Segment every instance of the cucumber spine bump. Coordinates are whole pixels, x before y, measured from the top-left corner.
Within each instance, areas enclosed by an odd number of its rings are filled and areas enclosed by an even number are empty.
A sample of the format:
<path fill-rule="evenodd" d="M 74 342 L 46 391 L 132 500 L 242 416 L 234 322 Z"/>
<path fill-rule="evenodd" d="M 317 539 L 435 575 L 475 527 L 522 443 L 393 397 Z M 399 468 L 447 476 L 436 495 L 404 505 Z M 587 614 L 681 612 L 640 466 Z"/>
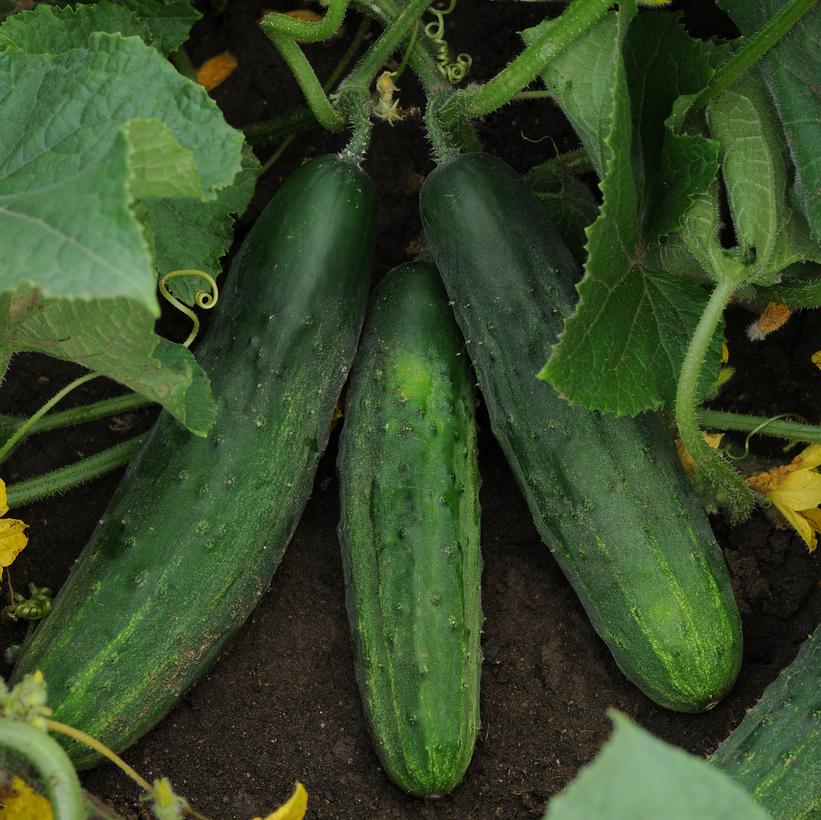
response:
<path fill-rule="evenodd" d="M 374 744 L 389 776 L 411 795 L 444 795 L 459 783 L 470 761 L 479 724 L 480 633 L 481 625 L 478 474 L 470 372 L 438 273 L 429 263 L 404 264 L 390 273 L 375 293 L 351 380 L 338 465 L 342 506 L 339 530 L 358 684 Z"/>
<path fill-rule="evenodd" d="M 730 691 L 740 668 L 742 649 L 740 620 L 725 562 L 704 513 L 678 461 L 671 439 L 657 417 L 612 418 L 569 405 L 536 377 L 575 302 L 576 264 L 544 211 L 515 172 L 501 160 L 473 152 L 436 167 L 423 185 L 420 201 L 423 226 L 472 359 L 495 433 L 528 503 L 537 528 L 580 598 L 592 623 L 626 676 L 659 705 L 686 713 L 708 709 Z"/>
<path fill-rule="evenodd" d="M 207 669 L 267 588 L 309 496 L 318 460 L 328 441 L 332 414 L 354 355 L 367 301 L 374 237 L 374 195 L 371 181 L 355 166 L 330 155 L 308 161 L 287 180 L 256 221 L 237 255 L 197 357 L 212 380 L 217 415 L 207 440 L 193 436 L 166 414 L 160 416 L 126 474 L 54 604 L 54 610 L 40 625 L 17 663 L 15 680 L 38 668 L 44 673 L 55 718 L 84 730 L 119 752 L 158 722 L 193 682 Z M 99 761 L 90 749 L 70 741 L 65 746 L 75 764 L 84 768 Z"/>

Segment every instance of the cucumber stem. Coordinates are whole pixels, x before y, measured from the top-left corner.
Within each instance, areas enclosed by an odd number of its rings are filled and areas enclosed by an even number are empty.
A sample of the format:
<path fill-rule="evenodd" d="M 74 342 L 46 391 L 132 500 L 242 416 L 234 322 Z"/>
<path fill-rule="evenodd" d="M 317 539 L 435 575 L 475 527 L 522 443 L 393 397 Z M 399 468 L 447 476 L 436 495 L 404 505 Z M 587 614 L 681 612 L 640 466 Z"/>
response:
<path fill-rule="evenodd" d="M 82 424 L 113 416 L 150 405 L 152 401 L 137 393 L 129 393 L 122 395 L 61 411 L 50 413 L 38 419 L 30 428 L 24 437 Z M 26 418 L 12 415 L 0 415 L 0 429 L 10 429 L 14 431 L 26 422 Z"/>
<path fill-rule="evenodd" d="M 756 62 L 768 51 L 777 44 L 800 18 L 815 5 L 816 0 L 790 0 L 737 51 L 719 66 L 707 85 L 692 102 L 689 108 L 689 112 L 697 111 L 714 99 L 735 82 Z"/>
<path fill-rule="evenodd" d="M 264 31 L 280 53 L 297 81 L 315 118 L 323 128 L 333 133 L 341 131 L 345 126 L 345 121 L 332 105 L 315 72 L 309 61 L 298 44 L 287 35 L 273 29 Z"/>
<path fill-rule="evenodd" d="M 19 442 L 27 436 L 40 418 L 72 391 L 83 384 L 99 376 L 100 375 L 92 372 L 79 377 L 57 392 L 53 397 L 43 404 L 40 408 L 21 424 L 0 448 L 0 464 L 4 461 Z"/>
<path fill-rule="evenodd" d="M 557 55 L 567 48 L 604 16 L 611 4 L 611 0 L 575 0 L 561 16 L 540 36 L 529 45 L 505 68 L 485 84 L 473 86 L 465 90 L 454 93 L 438 112 L 445 130 L 452 127 L 461 119 L 474 119 L 491 113 L 509 102 L 529 85 Z"/>
<path fill-rule="evenodd" d="M 21 721 L 8 719 L 0 719 L 0 749 L 6 750 L 10 754 L 25 761 L 37 772 L 42 782 L 46 797 L 50 801 L 54 820 L 83 820 L 86 816 L 82 791 L 74 768 L 65 752 L 47 733 Z"/>
<path fill-rule="evenodd" d="M 272 33 L 277 33 L 305 43 L 314 43 L 329 39 L 337 34 L 342 25 L 348 6 L 349 0 L 330 0 L 327 10 L 320 21 L 302 20 L 289 15 L 271 11 L 263 17 L 259 24 L 264 33 L 270 37 Z"/>
<path fill-rule="evenodd" d="M 340 94 L 349 89 L 363 89 L 367 91 L 376 75 L 393 53 L 409 35 L 411 28 L 418 25 L 419 19 L 430 4 L 432 0 L 409 0 L 368 50 L 358 65 L 340 85 Z"/>
<path fill-rule="evenodd" d="M 728 276 L 721 278 L 713 291 L 688 345 L 677 388 L 675 407 L 676 424 L 683 444 L 721 499 L 727 503 L 733 520 L 741 520 L 751 512 L 754 504 L 754 496 L 749 486 L 722 454 L 710 447 L 701 435 L 696 414 L 698 383 L 704 360 L 716 329 L 725 309 L 739 285 L 734 278 Z"/>
<path fill-rule="evenodd" d="M 8 505 L 10 509 L 18 508 L 66 490 L 105 473 L 128 462 L 144 441 L 145 436 L 138 436 L 79 461 L 34 478 L 12 484 L 7 487 Z"/>
<path fill-rule="evenodd" d="M 730 412 L 706 409 L 697 410 L 697 420 L 702 426 L 713 429 L 749 432 L 796 441 L 815 443 L 821 443 L 821 427 L 817 425 L 799 423 L 777 419 L 771 419 L 755 415 L 739 414 Z"/>

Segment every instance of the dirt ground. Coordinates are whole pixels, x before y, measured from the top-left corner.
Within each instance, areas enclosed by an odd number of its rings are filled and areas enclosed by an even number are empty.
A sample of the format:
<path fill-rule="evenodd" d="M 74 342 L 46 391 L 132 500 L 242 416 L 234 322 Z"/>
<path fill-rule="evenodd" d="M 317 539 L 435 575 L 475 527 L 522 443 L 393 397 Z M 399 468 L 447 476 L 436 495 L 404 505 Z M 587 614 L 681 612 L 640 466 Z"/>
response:
<path fill-rule="evenodd" d="M 319 466 L 312 500 L 268 592 L 215 668 L 193 688 L 165 721 L 124 754 L 126 759 L 148 778 L 166 775 L 200 812 L 214 818 L 247 818 L 264 814 L 286 798 L 299 778 L 310 792 L 309 818 L 524 818 L 541 816 L 545 802 L 591 760 L 609 733 L 608 707 L 621 709 L 658 736 L 697 754 L 709 754 L 739 721 L 821 618 L 818 565 L 797 536 L 776 528 L 762 511 L 734 529 L 719 517 L 712 521 L 729 565 L 742 614 L 745 640 L 744 665 L 734 692 L 711 712 L 697 716 L 676 714 L 655 706 L 622 677 L 534 528 L 528 510 L 480 409 L 480 466 L 482 477 L 484 652 L 481 731 L 466 779 L 451 795 L 433 802 L 408 797 L 387 780 L 370 745 L 355 684 L 337 540 L 336 434 Z M 744 332 L 751 315 L 738 308 L 731 311 L 728 333 L 731 361 L 738 371 L 716 407 L 763 414 L 790 411 L 817 422 L 820 374 L 808 359 L 821 345 L 819 312 L 800 313 L 766 343 L 749 343 Z M 235 0 L 221 16 L 212 16 L 196 27 L 190 52 L 195 64 L 227 47 L 237 54 L 241 67 L 214 95 L 232 124 L 244 125 L 298 105 L 300 96 L 265 39 L 253 27 L 262 4 Z M 375 278 L 406 258 L 406 248 L 420 233 L 416 197 L 420 177 L 433 167 L 417 120 L 393 128 L 377 127 L 366 168 L 376 182 L 379 198 L 379 232 Z M 13 567 L 17 587 L 32 581 L 58 589 L 121 478 L 119 472 L 18 512 L 30 525 L 31 544 Z M 475 79 L 487 78 L 520 47 L 516 31 L 540 20 L 545 8 L 535 4 L 466 0 L 449 20 L 448 35 L 455 49 L 473 52 Z M 514 104 L 478 125 L 485 146 L 523 172 L 539 161 L 578 144 L 560 113 L 547 101 Z M 112 420 L 32 439 L 4 467 L 3 478 L 9 483 L 90 454 L 148 427 L 156 411 L 148 409 Z M 78 372 L 74 367 L 37 356 L 18 356 L 0 393 L 0 412 L 30 413 Z M 298 139 L 260 183 L 254 203 L 239 225 L 239 239 L 278 185 L 305 157 L 340 147 L 340 139 L 313 132 Z M 128 817 L 149 817 L 134 786 L 108 764 L 84 775 L 84 785 Z M 702 6 L 698 17 L 686 16 L 694 32 L 729 31 L 719 12 Z M 308 50 L 323 77 L 345 49 L 343 40 Z M 80 404 L 119 390 L 97 380 L 77 390 L 64 405 Z M 759 437 L 753 444 L 757 455 L 785 460 L 780 445 Z M 2 626 L 2 648 L 22 637 L 19 628 Z M 410 76 L 399 85 L 414 103 L 414 85 Z"/>

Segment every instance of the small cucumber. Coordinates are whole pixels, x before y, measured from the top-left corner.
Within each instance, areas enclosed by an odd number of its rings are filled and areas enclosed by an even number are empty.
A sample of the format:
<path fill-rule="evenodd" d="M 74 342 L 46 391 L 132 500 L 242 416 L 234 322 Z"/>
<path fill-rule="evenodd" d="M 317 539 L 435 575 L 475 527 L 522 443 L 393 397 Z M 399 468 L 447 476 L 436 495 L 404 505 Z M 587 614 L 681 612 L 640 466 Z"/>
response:
<path fill-rule="evenodd" d="M 411 794 L 427 796 L 445 794 L 459 783 L 470 761 L 479 724 L 480 632 L 481 628 L 478 476 L 471 382 L 460 338 L 436 269 L 426 263 L 412 263 L 391 271 L 375 294 L 351 380 L 339 460 L 342 510 L 339 530 L 345 575 L 346 598 L 355 651 L 355 663 L 363 704 L 377 752 L 390 778 Z"/>

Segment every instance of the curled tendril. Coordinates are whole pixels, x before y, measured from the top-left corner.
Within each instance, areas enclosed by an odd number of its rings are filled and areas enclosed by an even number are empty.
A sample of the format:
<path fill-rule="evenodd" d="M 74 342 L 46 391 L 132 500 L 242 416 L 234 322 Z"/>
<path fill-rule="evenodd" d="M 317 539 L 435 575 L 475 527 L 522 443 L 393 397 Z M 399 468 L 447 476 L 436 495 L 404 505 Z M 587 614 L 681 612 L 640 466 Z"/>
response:
<path fill-rule="evenodd" d="M 456 56 L 455 60 L 451 60 L 450 46 L 444 38 L 445 26 L 444 17 L 453 12 L 456 6 L 456 0 L 450 0 L 447 7 L 439 9 L 432 7 L 428 10 L 436 19 L 426 24 L 424 28 L 425 35 L 437 46 L 436 58 L 440 72 L 451 84 L 456 85 L 466 77 L 472 65 L 472 57 L 466 53 L 461 53 Z"/>
<path fill-rule="evenodd" d="M 158 284 L 161 294 L 168 302 L 185 315 L 190 318 L 193 324 L 191 331 L 182 345 L 188 349 L 198 335 L 200 324 L 199 318 L 191 308 L 178 300 L 167 288 L 167 282 L 174 278 L 185 276 L 195 276 L 205 280 L 209 284 L 210 290 L 206 290 L 199 288 L 195 291 L 194 302 L 200 309 L 211 309 L 217 304 L 219 293 L 216 282 L 211 275 L 203 271 L 195 269 L 181 269 L 167 273 L 161 277 Z"/>
<path fill-rule="evenodd" d="M 749 455 L 750 439 L 755 435 L 761 432 L 768 425 L 780 419 L 790 417 L 796 418 L 795 414 L 784 413 L 769 418 L 765 420 L 746 435 L 743 451 L 740 454 L 732 452 L 732 445 L 729 445 L 723 449 L 724 454 L 729 458 L 733 460 L 740 461 L 746 459 Z M 795 446 L 795 443 L 785 448 L 785 452 Z"/>

